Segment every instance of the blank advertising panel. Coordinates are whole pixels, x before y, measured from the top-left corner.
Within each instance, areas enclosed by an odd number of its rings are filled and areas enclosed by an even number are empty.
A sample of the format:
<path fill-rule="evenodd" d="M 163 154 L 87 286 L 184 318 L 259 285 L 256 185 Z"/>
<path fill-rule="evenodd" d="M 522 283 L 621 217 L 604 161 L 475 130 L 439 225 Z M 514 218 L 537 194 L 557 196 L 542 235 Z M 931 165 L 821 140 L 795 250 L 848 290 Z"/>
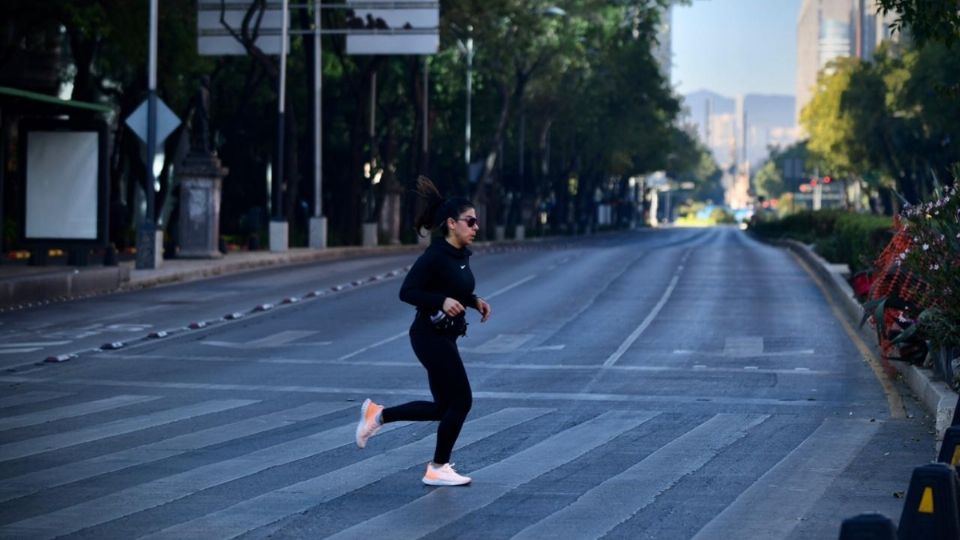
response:
<path fill-rule="evenodd" d="M 99 175 L 98 166 L 99 160 L 98 133 L 94 131 L 29 131 L 28 136 L 26 158 L 26 202 L 25 239 L 61 239 L 96 240 L 98 236 Z"/>

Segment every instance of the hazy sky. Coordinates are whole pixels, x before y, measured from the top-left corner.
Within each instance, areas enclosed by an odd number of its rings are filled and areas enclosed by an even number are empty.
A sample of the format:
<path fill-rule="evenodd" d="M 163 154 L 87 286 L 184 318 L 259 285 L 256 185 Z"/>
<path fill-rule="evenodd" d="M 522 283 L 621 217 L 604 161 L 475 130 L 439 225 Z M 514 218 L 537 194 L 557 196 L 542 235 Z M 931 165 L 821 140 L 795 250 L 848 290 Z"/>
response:
<path fill-rule="evenodd" d="M 672 42 L 673 52 L 672 83 L 681 95 L 706 88 L 729 97 L 747 93 L 780 94 L 794 95 L 796 60 L 796 26 L 801 0 L 694 0 L 691 6 L 677 6 L 673 8 Z"/>

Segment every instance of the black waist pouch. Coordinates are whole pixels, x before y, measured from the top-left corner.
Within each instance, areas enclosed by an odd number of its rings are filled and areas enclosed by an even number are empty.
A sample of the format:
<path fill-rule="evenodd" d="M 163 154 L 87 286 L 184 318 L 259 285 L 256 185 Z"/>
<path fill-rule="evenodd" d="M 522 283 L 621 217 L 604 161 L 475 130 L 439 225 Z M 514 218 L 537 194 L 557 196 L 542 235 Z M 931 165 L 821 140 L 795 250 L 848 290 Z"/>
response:
<path fill-rule="evenodd" d="M 465 336 L 467 331 L 468 324 L 464 314 L 454 317 L 448 317 L 441 309 L 435 313 L 429 316 L 429 320 L 434 330 L 443 334 L 457 336 Z"/>

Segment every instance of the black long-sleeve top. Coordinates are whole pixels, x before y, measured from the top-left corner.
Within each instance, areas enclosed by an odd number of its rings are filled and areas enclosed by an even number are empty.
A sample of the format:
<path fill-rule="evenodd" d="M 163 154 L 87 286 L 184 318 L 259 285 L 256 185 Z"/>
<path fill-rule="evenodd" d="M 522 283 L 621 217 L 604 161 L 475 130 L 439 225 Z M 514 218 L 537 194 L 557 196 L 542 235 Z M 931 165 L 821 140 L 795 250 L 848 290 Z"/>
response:
<path fill-rule="evenodd" d="M 399 296 L 402 301 L 414 305 L 420 314 L 431 314 L 442 308 L 445 297 L 453 298 L 466 307 L 477 307 L 477 298 L 474 294 L 475 280 L 469 265 L 470 250 L 466 248 L 456 248 L 443 238 L 435 238 L 409 271 L 401 287 Z"/>

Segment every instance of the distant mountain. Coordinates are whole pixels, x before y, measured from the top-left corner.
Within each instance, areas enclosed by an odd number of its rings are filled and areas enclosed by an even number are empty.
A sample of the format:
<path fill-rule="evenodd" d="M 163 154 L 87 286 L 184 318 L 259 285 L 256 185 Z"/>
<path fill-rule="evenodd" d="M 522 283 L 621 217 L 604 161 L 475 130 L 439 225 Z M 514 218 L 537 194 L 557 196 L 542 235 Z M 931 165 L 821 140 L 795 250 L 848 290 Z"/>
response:
<path fill-rule="evenodd" d="M 723 114 L 734 114 L 736 111 L 736 100 L 705 89 L 688 94 L 683 97 L 683 106 L 689 113 L 688 121 L 698 125 L 702 125 L 708 101 L 710 102 L 710 112 L 712 115 Z"/>

